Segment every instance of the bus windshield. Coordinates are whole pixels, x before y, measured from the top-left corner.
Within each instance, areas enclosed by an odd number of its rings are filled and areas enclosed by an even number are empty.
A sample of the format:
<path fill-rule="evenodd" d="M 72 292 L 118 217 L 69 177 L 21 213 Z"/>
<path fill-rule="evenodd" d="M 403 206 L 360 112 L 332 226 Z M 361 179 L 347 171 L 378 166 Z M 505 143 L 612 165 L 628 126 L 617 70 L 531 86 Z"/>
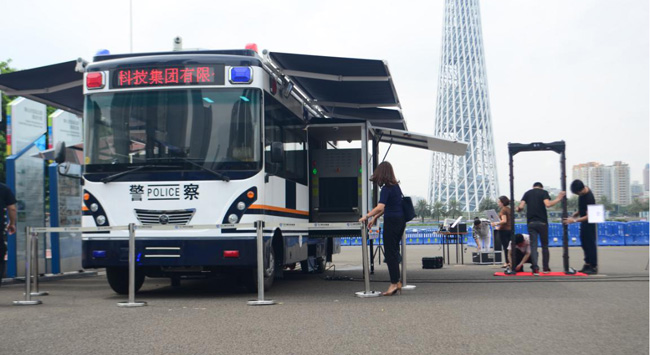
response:
<path fill-rule="evenodd" d="M 209 169 L 216 170 L 260 170 L 262 161 L 261 114 L 261 90 L 247 88 L 243 89 L 194 89 L 133 91 L 113 93 L 100 93 L 88 95 L 86 100 L 85 155 L 87 172 L 107 172 L 120 171 L 127 167 L 162 163 L 191 170 Z"/>

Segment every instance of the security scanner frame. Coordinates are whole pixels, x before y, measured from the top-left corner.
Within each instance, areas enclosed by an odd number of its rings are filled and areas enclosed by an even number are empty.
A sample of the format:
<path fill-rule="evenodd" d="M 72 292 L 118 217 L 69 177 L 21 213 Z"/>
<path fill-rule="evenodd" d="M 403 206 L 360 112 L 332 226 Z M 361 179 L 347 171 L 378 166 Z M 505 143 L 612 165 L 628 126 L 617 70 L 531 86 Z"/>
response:
<path fill-rule="evenodd" d="M 514 164 L 513 159 L 514 155 L 522 152 L 543 151 L 551 151 L 560 154 L 560 174 L 561 190 L 566 192 L 566 157 L 565 155 L 566 145 L 564 141 L 557 141 L 548 143 L 536 142 L 526 144 L 518 143 L 508 143 L 509 159 L 510 185 L 510 199 L 514 205 L 515 200 L 514 191 Z M 568 235 L 568 226 L 563 223 L 563 265 L 565 274 L 570 275 L 576 274 L 575 270 L 569 266 Z M 567 199 L 565 195 L 561 202 L 562 210 L 562 219 L 568 218 L 567 205 Z M 511 220 L 515 221 L 515 207 L 511 208 Z M 511 242 L 514 246 L 515 240 L 515 234 L 513 230 Z"/>

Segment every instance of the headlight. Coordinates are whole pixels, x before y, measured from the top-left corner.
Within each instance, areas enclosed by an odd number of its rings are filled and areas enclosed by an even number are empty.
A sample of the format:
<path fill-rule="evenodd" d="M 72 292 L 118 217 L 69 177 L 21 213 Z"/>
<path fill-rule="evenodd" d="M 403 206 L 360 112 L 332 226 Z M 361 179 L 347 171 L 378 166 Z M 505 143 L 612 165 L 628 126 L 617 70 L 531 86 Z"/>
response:
<path fill-rule="evenodd" d="M 242 211 L 246 208 L 246 204 L 244 202 L 240 201 L 237 205 L 237 209 L 241 211 Z"/>
<path fill-rule="evenodd" d="M 90 209 L 92 212 L 96 212 L 98 209 L 98 204 L 96 203 L 92 203 L 90 207 Z"/>
<path fill-rule="evenodd" d="M 238 216 L 236 214 L 233 214 L 229 215 L 228 219 L 229 223 L 234 224 L 238 222 Z"/>
<path fill-rule="evenodd" d="M 106 222 L 106 217 L 102 215 L 96 217 L 96 221 L 97 225 L 104 225 Z"/>

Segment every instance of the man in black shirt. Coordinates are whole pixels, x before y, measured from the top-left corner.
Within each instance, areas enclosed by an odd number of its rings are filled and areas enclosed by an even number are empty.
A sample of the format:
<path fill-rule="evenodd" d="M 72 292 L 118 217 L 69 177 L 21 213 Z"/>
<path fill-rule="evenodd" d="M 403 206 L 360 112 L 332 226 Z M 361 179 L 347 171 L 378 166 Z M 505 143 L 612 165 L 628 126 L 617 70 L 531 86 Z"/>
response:
<path fill-rule="evenodd" d="M 596 204 L 594 195 L 590 189 L 580 180 L 574 180 L 571 184 L 571 191 L 579 196 L 578 201 L 578 211 L 574 213 L 571 217 L 565 219 L 563 224 L 568 224 L 580 222 L 580 235 L 581 243 L 584 253 L 585 264 L 581 272 L 588 274 L 597 274 L 597 241 L 595 224 L 588 223 L 587 205 Z"/>
<path fill-rule="evenodd" d="M 535 182 L 532 189 L 527 191 L 522 198 L 516 212 L 521 212 L 527 204 L 527 220 L 528 232 L 530 236 L 531 252 L 531 262 L 534 276 L 539 274 L 538 257 L 537 247 L 538 239 L 541 240 L 543 261 L 543 269 L 544 273 L 550 272 L 549 261 L 550 256 L 548 246 L 548 226 L 547 207 L 551 207 L 560 202 L 566 193 L 564 191 L 560 192 L 554 200 L 551 200 L 549 193 L 543 189 L 543 185 L 539 182 Z"/>
<path fill-rule="evenodd" d="M 14 234 L 16 231 L 16 219 L 17 214 L 16 209 L 16 200 L 11 190 L 4 184 L 0 183 L 0 226 L 4 227 L 5 220 L 5 209 L 6 207 L 9 217 L 9 224 L 4 228 L 0 228 L 0 286 L 5 269 L 5 257 L 7 250 L 5 234 L 5 229 L 8 234 Z"/>

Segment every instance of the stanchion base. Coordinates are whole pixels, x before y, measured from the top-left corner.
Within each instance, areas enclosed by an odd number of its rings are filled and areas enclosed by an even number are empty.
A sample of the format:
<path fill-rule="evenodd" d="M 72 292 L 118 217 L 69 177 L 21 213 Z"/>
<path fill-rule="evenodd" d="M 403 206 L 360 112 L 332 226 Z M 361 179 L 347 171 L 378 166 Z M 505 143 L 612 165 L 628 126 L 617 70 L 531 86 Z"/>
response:
<path fill-rule="evenodd" d="M 247 302 L 247 305 L 254 306 L 272 305 L 276 304 L 275 301 L 271 300 L 252 300 Z"/>
<path fill-rule="evenodd" d="M 361 298 L 365 298 L 378 297 L 382 295 L 383 294 L 379 291 L 370 291 L 368 292 L 362 291 L 354 293 L 356 296 Z"/>
<path fill-rule="evenodd" d="M 412 290 L 416 289 L 417 286 L 415 285 L 403 285 L 402 288 L 402 290 Z"/>
<path fill-rule="evenodd" d="M 18 305 L 16 306 L 25 305 L 37 305 L 42 304 L 42 301 L 38 300 L 32 300 L 28 301 L 25 300 L 21 301 L 13 301 L 13 305 Z"/>
<path fill-rule="evenodd" d="M 31 292 L 30 295 L 33 296 L 42 296 L 49 295 L 49 292 L 45 291 L 42 291 L 38 292 Z"/>
<path fill-rule="evenodd" d="M 116 304 L 118 305 L 116 306 L 123 307 L 138 307 L 147 306 L 147 302 L 120 302 Z"/>

